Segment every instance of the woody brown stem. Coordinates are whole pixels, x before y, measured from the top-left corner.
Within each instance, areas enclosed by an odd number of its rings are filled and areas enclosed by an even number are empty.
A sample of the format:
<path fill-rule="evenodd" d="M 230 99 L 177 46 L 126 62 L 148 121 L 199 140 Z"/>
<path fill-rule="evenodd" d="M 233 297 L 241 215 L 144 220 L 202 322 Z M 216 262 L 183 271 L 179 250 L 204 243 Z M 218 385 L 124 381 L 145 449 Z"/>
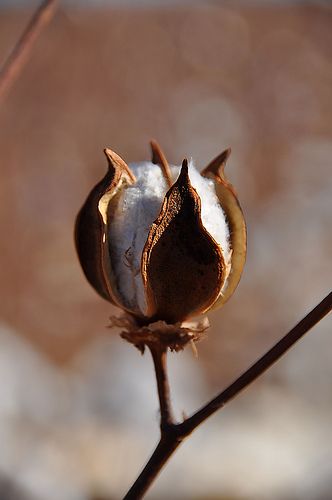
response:
<path fill-rule="evenodd" d="M 158 392 L 160 408 L 160 423 L 161 431 L 170 425 L 174 424 L 174 420 L 171 403 L 167 367 L 167 349 L 168 348 L 156 343 L 152 343 L 148 345 L 153 359 L 157 383 Z"/>
<path fill-rule="evenodd" d="M 179 424 L 173 423 L 171 418 L 168 426 L 161 426 L 161 438 L 154 452 L 145 467 L 124 498 L 128 500 L 134 500 L 142 498 L 166 463 L 185 438 L 210 416 L 218 410 L 225 406 L 227 402 L 234 398 L 243 390 L 269 368 L 303 336 L 332 310 L 332 291 L 310 312 L 274 346 L 228 387 L 194 414 Z M 161 411 L 161 419 L 163 414 L 162 404 L 167 406 L 169 399 L 169 390 L 167 381 L 166 364 L 161 362 L 160 353 L 156 358 L 158 371 L 156 370 Z"/>
<path fill-rule="evenodd" d="M 164 465 L 182 441 L 181 437 L 177 435 L 177 425 L 174 420 L 171 402 L 167 368 L 167 347 L 155 342 L 148 344 L 153 359 L 157 383 L 160 408 L 160 427 L 161 435 L 160 440 L 150 459 L 133 485 L 125 496 L 125 500 L 133 500 L 142 498 Z"/>
<path fill-rule="evenodd" d="M 17 42 L 11 53 L 6 61 L 0 71 L 0 101 L 7 94 L 14 82 L 18 77 L 22 70 L 29 56 L 34 43 L 42 31 L 51 19 L 55 11 L 57 3 L 57 0 L 44 0 L 34 14 L 20 38 Z"/>

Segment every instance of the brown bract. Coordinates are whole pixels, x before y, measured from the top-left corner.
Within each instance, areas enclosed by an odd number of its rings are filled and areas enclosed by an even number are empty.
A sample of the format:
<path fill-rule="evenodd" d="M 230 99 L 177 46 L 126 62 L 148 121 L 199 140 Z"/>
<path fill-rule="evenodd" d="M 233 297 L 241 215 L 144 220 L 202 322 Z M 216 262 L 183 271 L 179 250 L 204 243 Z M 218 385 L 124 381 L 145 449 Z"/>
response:
<path fill-rule="evenodd" d="M 143 354 L 146 346 L 158 345 L 163 348 L 168 348 L 172 351 L 181 351 L 188 343 L 192 344 L 195 353 L 194 343 L 201 341 L 205 337 L 205 333 L 210 325 L 207 317 L 204 317 L 199 320 L 169 324 L 161 320 L 140 326 L 136 322 L 132 316 L 126 314 L 119 317 L 111 316 L 109 328 L 117 327 L 121 329 L 121 337 L 137 347 Z"/>
<path fill-rule="evenodd" d="M 182 321 L 189 316 L 200 314 L 207 310 L 215 301 L 219 294 L 226 277 L 226 267 L 221 249 L 204 227 L 201 218 L 201 201 L 196 191 L 191 185 L 188 173 L 188 163 L 186 158 L 183 162 L 179 178 L 167 193 L 159 216 L 151 227 L 142 257 L 142 273 L 146 294 L 148 310 L 148 316 L 154 319 L 161 319 L 171 323 Z"/>
<path fill-rule="evenodd" d="M 228 148 L 215 158 L 200 174 L 205 177 L 212 178 L 215 182 L 215 188 L 217 196 L 226 216 L 229 227 L 230 234 L 231 254 L 230 270 L 226 285 L 223 290 L 220 296 L 213 305 L 213 309 L 219 307 L 225 303 L 234 292 L 240 280 L 246 257 L 246 226 L 242 210 L 239 203 L 234 187 L 227 179 L 224 172 L 226 162 L 230 155 L 232 149 Z"/>
<path fill-rule="evenodd" d="M 120 307 L 125 309 L 122 298 L 119 295 L 114 273 L 111 263 L 111 256 L 109 250 L 110 245 L 109 238 L 109 228 L 112 216 L 112 207 L 111 203 L 124 185 L 133 184 L 136 179 L 124 161 L 115 153 L 111 150 L 106 148 L 104 152 L 108 160 L 108 170 L 104 178 L 94 187 L 80 211 L 76 219 L 75 232 L 75 241 L 77 251 L 82 268 L 87 279 L 90 283 L 101 296 L 107 300 Z"/>
<path fill-rule="evenodd" d="M 169 164 L 164 154 L 159 145 L 155 140 L 151 140 L 150 142 L 152 157 L 152 163 L 159 165 L 162 171 L 164 177 L 169 187 L 173 186 L 172 185 L 172 177 L 170 169 Z"/>

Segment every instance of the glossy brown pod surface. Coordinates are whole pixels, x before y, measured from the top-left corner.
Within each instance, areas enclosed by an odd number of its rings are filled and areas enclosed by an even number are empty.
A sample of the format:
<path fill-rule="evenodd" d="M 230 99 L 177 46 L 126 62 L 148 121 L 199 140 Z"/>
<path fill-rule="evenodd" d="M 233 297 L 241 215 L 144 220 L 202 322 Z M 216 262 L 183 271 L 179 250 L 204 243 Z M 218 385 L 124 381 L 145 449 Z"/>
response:
<path fill-rule="evenodd" d="M 216 193 L 220 203 L 226 215 L 230 231 L 230 240 L 232 255 L 231 254 L 230 272 L 225 286 L 222 293 L 213 306 L 215 308 L 222 306 L 231 296 L 234 292 L 240 280 L 245 262 L 246 258 L 246 252 L 247 240 L 245 219 L 234 188 L 232 184 L 227 179 L 224 172 L 226 162 L 231 152 L 229 148 L 215 158 L 201 173 L 204 176 L 214 180 Z"/>
<path fill-rule="evenodd" d="M 117 285 L 115 282 L 114 273 L 110 259 L 109 244 L 109 228 L 111 221 L 111 204 L 115 197 L 123 186 L 134 183 L 135 178 L 126 164 L 116 153 L 109 149 L 103 150 L 108 160 L 108 170 L 105 176 L 92 190 L 88 196 L 76 219 L 75 230 L 75 243 L 80 262 L 84 273 L 88 281 L 93 287 L 102 297 L 116 305 L 122 307 L 122 301 L 117 290 Z"/>

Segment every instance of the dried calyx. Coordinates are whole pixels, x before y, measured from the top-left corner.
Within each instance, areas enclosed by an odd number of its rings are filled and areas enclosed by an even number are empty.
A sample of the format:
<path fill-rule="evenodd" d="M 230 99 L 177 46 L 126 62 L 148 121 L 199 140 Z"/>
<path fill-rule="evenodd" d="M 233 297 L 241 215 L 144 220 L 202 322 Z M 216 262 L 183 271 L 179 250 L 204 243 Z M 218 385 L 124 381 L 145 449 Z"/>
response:
<path fill-rule="evenodd" d="M 152 162 L 133 163 L 128 166 L 118 155 L 109 149 L 105 149 L 109 166 L 107 174 L 91 191 L 77 218 L 76 225 L 76 245 L 81 264 L 87 279 L 100 295 L 130 314 L 140 326 L 160 321 L 170 324 L 178 324 L 187 319 L 205 312 L 211 308 L 222 305 L 234 291 L 240 278 L 245 259 L 246 247 L 246 236 L 245 223 L 234 189 L 224 176 L 224 166 L 231 150 L 226 150 L 212 162 L 199 174 L 191 162 L 184 160 L 181 167 L 170 166 L 156 142 L 151 142 Z"/>

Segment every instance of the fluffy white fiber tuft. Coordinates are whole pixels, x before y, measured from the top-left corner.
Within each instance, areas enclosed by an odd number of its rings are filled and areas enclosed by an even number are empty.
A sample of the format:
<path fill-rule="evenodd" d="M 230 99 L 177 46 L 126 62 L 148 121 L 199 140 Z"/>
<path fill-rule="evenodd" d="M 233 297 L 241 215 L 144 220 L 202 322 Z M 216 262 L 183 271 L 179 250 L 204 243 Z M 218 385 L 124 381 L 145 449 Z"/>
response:
<path fill-rule="evenodd" d="M 119 291 L 130 309 L 138 309 L 144 314 L 146 310 L 146 303 L 142 278 L 140 270 L 141 266 L 141 258 L 151 225 L 158 216 L 168 187 L 165 181 L 160 168 L 151 162 L 142 162 L 128 165 L 138 181 L 134 184 L 122 190 L 114 213 L 114 217 L 111 227 L 110 240 L 112 244 L 113 270 L 116 274 Z M 189 165 L 189 176 L 192 184 L 201 198 L 201 213 L 203 225 L 221 247 L 226 261 L 230 258 L 229 232 L 225 216 L 215 193 L 213 181 L 202 177 L 197 171 L 191 161 Z M 180 167 L 171 167 L 174 183 L 180 171 Z"/>

